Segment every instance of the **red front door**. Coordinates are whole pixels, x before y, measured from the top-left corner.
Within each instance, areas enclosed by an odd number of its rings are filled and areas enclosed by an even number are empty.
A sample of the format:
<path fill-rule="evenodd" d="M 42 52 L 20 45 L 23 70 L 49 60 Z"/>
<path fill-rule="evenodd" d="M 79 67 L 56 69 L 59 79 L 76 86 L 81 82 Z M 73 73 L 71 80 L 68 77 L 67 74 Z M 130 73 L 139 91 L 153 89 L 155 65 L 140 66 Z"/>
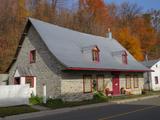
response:
<path fill-rule="evenodd" d="M 112 82 L 113 90 L 113 95 L 119 95 L 120 94 L 119 81 L 119 75 L 114 75 L 113 78 Z"/>

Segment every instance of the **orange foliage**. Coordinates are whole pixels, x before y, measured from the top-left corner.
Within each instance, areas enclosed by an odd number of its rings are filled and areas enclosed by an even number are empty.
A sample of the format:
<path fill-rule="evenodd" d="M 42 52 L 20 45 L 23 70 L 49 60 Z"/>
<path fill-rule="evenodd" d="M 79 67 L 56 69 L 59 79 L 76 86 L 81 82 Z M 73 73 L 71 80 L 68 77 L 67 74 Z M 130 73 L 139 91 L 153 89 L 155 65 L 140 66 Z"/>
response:
<path fill-rule="evenodd" d="M 79 6 L 78 12 L 76 14 L 78 13 L 78 17 L 77 17 L 80 22 L 79 25 L 82 26 L 84 27 L 82 28 L 87 28 L 81 31 L 85 32 L 98 35 L 105 36 L 106 34 L 107 29 L 112 26 L 113 22 L 113 18 L 109 15 L 109 11 L 107 6 L 106 5 L 103 0 L 79 0 L 80 5 Z M 81 30 L 81 27 L 80 28 Z"/>
<path fill-rule="evenodd" d="M 117 41 L 118 39 L 120 43 L 133 55 L 134 55 L 137 60 L 143 60 L 142 52 L 140 44 L 139 39 L 131 34 L 131 30 L 130 29 L 126 27 L 127 28 L 121 28 L 116 30 L 115 37 L 116 35 Z"/>
<path fill-rule="evenodd" d="M 50 0 L 51 3 L 48 3 L 49 0 L 1 0 L 0 7 L 0 72 L 4 72 L 13 59 L 18 43 L 20 37 L 27 17 L 30 16 L 36 18 L 75 30 L 96 35 L 105 36 L 105 38 L 109 27 L 111 29 L 114 37 L 138 60 L 143 60 L 145 51 L 149 54 L 149 58 L 156 58 L 160 57 L 160 33 L 157 32 L 151 24 L 151 19 L 149 14 L 142 15 L 138 13 L 138 6 L 126 4 L 122 6 L 122 14 L 118 14 L 118 7 L 114 4 L 106 5 L 104 0 L 79 0 L 78 8 L 70 10 L 63 8 L 57 7 L 58 3 L 66 5 L 62 0 Z M 129 10 L 127 11 L 125 10 L 128 5 Z"/>
<path fill-rule="evenodd" d="M 133 22 L 132 30 L 134 35 L 135 33 L 137 37 L 138 36 L 140 43 L 141 41 L 142 47 L 143 52 L 145 52 L 150 51 L 153 46 L 155 45 L 156 41 L 156 33 L 154 29 L 151 25 L 150 20 L 146 20 L 148 19 L 143 17 L 140 17 L 136 18 Z"/>

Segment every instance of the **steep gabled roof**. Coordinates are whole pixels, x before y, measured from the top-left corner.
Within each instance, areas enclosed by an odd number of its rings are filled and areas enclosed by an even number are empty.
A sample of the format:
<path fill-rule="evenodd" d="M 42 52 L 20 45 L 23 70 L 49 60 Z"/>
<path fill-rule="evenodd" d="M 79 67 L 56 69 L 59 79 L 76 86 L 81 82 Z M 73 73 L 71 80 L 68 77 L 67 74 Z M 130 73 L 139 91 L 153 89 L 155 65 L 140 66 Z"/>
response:
<path fill-rule="evenodd" d="M 143 65 L 150 68 L 151 67 L 160 61 L 160 59 L 156 59 L 158 60 L 154 60 L 144 61 L 142 63 Z"/>
<path fill-rule="evenodd" d="M 123 47 L 114 39 L 111 39 L 93 35 L 91 35 L 75 31 L 65 28 L 61 27 L 51 24 L 38 20 L 31 18 L 29 18 L 28 23 L 30 25 L 26 25 L 26 27 L 32 25 L 38 33 L 50 51 L 66 68 L 66 69 L 73 70 L 85 70 L 116 71 L 135 71 L 139 72 L 150 71 L 150 70 L 135 60 L 135 58 Z M 97 63 L 93 62 L 85 57 L 82 51 L 83 49 L 87 47 L 88 46 L 97 46 L 100 51 L 100 62 Z M 113 53 L 119 51 L 126 51 L 128 56 L 128 63 L 127 65 L 123 64 L 113 56 Z"/>

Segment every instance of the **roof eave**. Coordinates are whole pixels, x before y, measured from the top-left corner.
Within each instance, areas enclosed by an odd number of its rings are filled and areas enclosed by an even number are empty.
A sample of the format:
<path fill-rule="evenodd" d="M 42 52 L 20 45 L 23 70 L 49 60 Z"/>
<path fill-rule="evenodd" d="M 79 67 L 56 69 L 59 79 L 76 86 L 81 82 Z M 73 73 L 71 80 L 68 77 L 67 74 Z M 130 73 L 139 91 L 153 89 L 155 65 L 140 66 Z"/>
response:
<path fill-rule="evenodd" d="M 154 72 L 154 70 L 149 69 L 143 70 L 139 70 L 125 69 L 118 69 L 104 68 L 88 68 L 74 67 L 68 67 L 70 68 L 65 68 L 64 71 L 70 71 L 68 70 L 75 71 L 100 71 L 113 72 Z"/>

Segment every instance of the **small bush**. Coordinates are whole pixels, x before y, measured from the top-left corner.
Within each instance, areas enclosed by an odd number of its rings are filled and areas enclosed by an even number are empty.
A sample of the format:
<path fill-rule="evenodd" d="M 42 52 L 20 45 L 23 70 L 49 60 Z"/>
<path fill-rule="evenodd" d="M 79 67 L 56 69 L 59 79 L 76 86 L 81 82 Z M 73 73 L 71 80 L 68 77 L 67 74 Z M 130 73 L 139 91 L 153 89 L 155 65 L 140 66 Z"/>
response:
<path fill-rule="evenodd" d="M 34 105 L 38 104 L 42 104 L 43 102 L 43 98 L 41 97 L 35 96 L 31 96 L 29 99 L 30 104 Z"/>
<path fill-rule="evenodd" d="M 142 95 L 146 95 L 148 92 L 146 90 L 142 90 Z"/>
<path fill-rule="evenodd" d="M 60 105 L 65 103 L 60 99 L 52 99 L 50 98 L 48 99 L 46 104 L 51 105 Z"/>
<path fill-rule="evenodd" d="M 50 98 L 46 101 L 48 102 L 45 104 L 43 104 L 47 107 L 53 108 L 53 109 L 65 107 L 66 106 L 64 102 L 60 99 L 54 99 Z"/>
<path fill-rule="evenodd" d="M 93 99 L 93 100 L 100 101 L 107 101 L 108 100 L 106 96 L 103 96 L 105 95 L 101 92 L 96 92 L 95 94 L 94 92 Z"/>

